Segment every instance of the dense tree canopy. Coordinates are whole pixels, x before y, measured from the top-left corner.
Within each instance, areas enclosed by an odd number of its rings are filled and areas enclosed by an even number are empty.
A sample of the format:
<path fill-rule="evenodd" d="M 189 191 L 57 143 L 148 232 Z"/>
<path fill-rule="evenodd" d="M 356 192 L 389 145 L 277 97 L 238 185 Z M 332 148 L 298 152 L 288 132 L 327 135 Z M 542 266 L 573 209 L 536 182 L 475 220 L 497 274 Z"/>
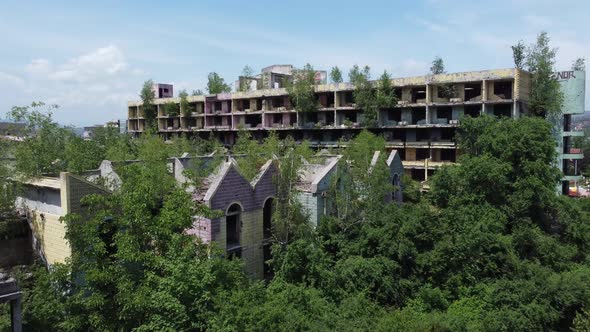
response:
<path fill-rule="evenodd" d="M 317 228 L 310 227 L 306 211 L 297 202 L 294 186 L 303 158 L 314 158 L 306 144 L 270 137 L 259 146 L 244 131 L 235 149 L 241 171 L 250 176 L 270 154 L 278 157 L 280 168 L 275 180 L 279 190 L 272 228 L 274 278 L 266 283 L 246 278 L 239 259 L 228 260 L 213 246 L 202 244 L 182 231 L 191 225 L 193 214 L 216 213 L 194 203 L 166 171 L 166 158 L 180 151 L 202 152 L 215 146 L 181 139 L 169 145 L 156 136 L 145 135 L 136 141 L 104 138 L 107 153 L 127 153 L 145 161 L 121 168 L 123 187 L 109 196 L 87 196 L 87 213 L 65 217 L 73 256 L 67 264 L 54 266 L 51 274 L 40 267 L 32 276 L 19 279 L 24 289 L 24 324 L 29 331 L 209 330 L 290 330 L 485 331 L 549 331 L 587 328 L 590 305 L 590 202 L 557 196 L 555 188 L 560 175 L 552 163 L 556 151 L 550 126 L 543 118 L 523 117 L 517 120 L 483 117 L 462 120 L 458 141 L 463 153 L 459 164 L 442 168 L 432 177 L 430 192 L 421 197 L 409 183 L 404 189 L 404 196 L 413 198 L 400 205 L 386 203 L 382 195 L 392 189 L 382 163 L 370 164 L 373 151 L 385 151 L 384 139 L 366 131 L 359 134 L 343 152 L 346 162 L 328 197 L 333 198 L 333 214 L 322 219 Z M 7 326 L 6 314 L 1 316 L 0 327 Z"/>

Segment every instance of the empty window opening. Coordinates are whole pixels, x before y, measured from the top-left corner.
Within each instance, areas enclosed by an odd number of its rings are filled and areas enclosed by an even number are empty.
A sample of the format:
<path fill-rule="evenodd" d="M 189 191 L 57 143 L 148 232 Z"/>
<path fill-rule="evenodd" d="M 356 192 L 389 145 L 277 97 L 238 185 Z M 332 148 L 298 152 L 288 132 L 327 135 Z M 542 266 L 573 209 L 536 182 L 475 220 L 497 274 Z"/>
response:
<path fill-rule="evenodd" d="M 387 113 L 387 117 L 388 121 L 396 122 L 396 123 L 401 121 L 401 112 L 398 108 L 397 110 L 389 110 Z"/>
<path fill-rule="evenodd" d="M 345 122 L 348 121 L 352 122 L 353 123 L 357 123 L 357 114 L 355 113 L 349 113 L 344 115 Z"/>
<path fill-rule="evenodd" d="M 395 88 L 394 90 L 394 94 L 397 100 L 402 100 L 402 89 L 400 88 Z"/>
<path fill-rule="evenodd" d="M 272 117 L 272 123 L 275 124 L 281 124 L 282 122 L 282 118 L 283 118 L 282 114 L 273 114 Z"/>
<path fill-rule="evenodd" d="M 412 108 L 411 113 L 412 124 L 418 124 L 418 122 L 419 122 L 426 119 L 426 109 L 424 108 Z"/>
<path fill-rule="evenodd" d="M 503 99 L 512 99 L 512 82 L 510 81 L 502 81 L 498 82 L 494 82 L 494 94 L 500 98 Z"/>
<path fill-rule="evenodd" d="M 258 125 L 262 123 L 262 115 L 260 114 L 253 114 L 251 115 L 246 115 L 245 118 L 245 123 L 250 126 L 248 127 L 254 128 L 258 126 Z"/>
<path fill-rule="evenodd" d="M 268 239 L 271 237 L 272 233 L 272 216 L 274 212 L 274 202 L 273 198 L 268 198 L 265 203 L 263 209 L 263 235 L 264 239 Z"/>
<path fill-rule="evenodd" d="M 222 103 L 219 101 L 215 102 L 214 103 L 214 112 L 221 112 L 222 108 Z"/>
<path fill-rule="evenodd" d="M 214 118 L 214 126 L 221 126 L 223 122 L 221 117 L 219 116 L 215 117 Z"/>
<path fill-rule="evenodd" d="M 455 150 L 453 149 L 440 149 L 440 157 L 441 161 L 450 162 L 455 162 Z"/>
<path fill-rule="evenodd" d="M 414 103 L 425 103 L 426 101 L 426 88 L 427 87 L 424 86 L 420 87 L 412 88 L 411 93 L 411 98 L 412 96 L 411 102 Z"/>
<path fill-rule="evenodd" d="M 497 105 L 493 105 L 493 112 L 494 116 L 499 117 L 511 117 L 512 105 L 510 104 L 501 104 Z"/>
<path fill-rule="evenodd" d="M 271 99 L 271 104 L 273 109 L 284 107 L 285 107 L 284 97 L 278 97 L 276 98 Z"/>
<path fill-rule="evenodd" d="M 430 139 L 429 130 L 427 129 L 418 129 L 416 132 L 416 140 L 419 141 L 427 141 Z"/>
<path fill-rule="evenodd" d="M 416 160 L 422 160 L 427 159 L 430 157 L 430 153 L 429 149 L 416 149 Z"/>
<path fill-rule="evenodd" d="M 411 172 L 411 176 L 413 180 L 420 181 L 424 181 L 425 179 L 425 170 L 421 169 L 412 169 Z"/>
<path fill-rule="evenodd" d="M 481 112 L 481 108 L 482 109 L 480 105 L 471 105 L 469 106 L 465 106 L 464 110 L 464 114 L 465 116 L 476 117 L 480 116 Z"/>
<path fill-rule="evenodd" d="M 347 92 L 343 92 L 344 98 L 343 96 L 344 102 L 342 106 L 347 106 L 349 107 L 353 105 L 354 103 L 354 99 L 353 92 L 351 91 L 345 91 Z"/>
<path fill-rule="evenodd" d="M 304 127 L 306 128 L 310 128 L 314 127 L 318 120 L 318 114 L 315 112 L 306 112 L 304 113 L 300 113 L 301 118 L 302 116 Z"/>
<path fill-rule="evenodd" d="M 482 88 L 481 83 L 471 83 L 469 84 L 465 84 L 464 90 L 465 92 L 465 101 L 476 101 L 481 100 L 481 94 Z"/>
<path fill-rule="evenodd" d="M 453 128 L 441 128 L 441 132 L 440 130 L 441 135 L 440 137 L 441 141 L 452 141 L 454 138 L 455 129 Z"/>
<path fill-rule="evenodd" d="M 400 141 L 404 142 L 406 139 L 406 131 L 404 130 L 394 130 L 393 133 L 393 140 L 396 141 Z"/>
<path fill-rule="evenodd" d="M 437 123 L 444 124 L 448 124 L 452 119 L 452 108 L 450 107 L 440 107 L 436 109 L 437 115 L 437 119 L 438 119 Z"/>
<path fill-rule="evenodd" d="M 240 250 L 241 221 L 241 208 L 239 204 L 234 204 L 229 207 L 226 217 L 226 248 L 229 253 L 233 254 Z"/>

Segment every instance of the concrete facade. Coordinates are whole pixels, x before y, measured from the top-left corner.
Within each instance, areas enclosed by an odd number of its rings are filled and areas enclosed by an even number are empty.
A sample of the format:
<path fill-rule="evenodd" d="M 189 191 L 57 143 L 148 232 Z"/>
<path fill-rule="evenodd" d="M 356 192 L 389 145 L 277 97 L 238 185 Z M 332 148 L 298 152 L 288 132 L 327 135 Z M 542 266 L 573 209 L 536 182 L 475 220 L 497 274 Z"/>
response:
<path fill-rule="evenodd" d="M 454 136 L 462 116 L 477 116 L 485 114 L 518 118 L 524 110 L 530 94 L 530 74 L 517 69 L 501 69 L 399 78 L 391 79 L 399 100 L 396 107 L 378 110 L 378 126 L 367 129 L 385 137 L 388 149 L 397 150 L 405 168 L 405 172 L 417 180 L 424 180 L 437 168 L 445 164 L 454 163 L 459 155 Z M 275 131 L 281 139 L 291 135 L 296 141 L 308 140 L 313 147 L 338 147 L 341 142 L 352 138 L 362 129 L 363 113 L 353 101 L 354 86 L 349 83 L 315 85 L 315 92 L 320 106 L 316 112 L 301 113 L 296 111 L 290 101 L 286 89 L 269 85 L 250 91 L 188 97 L 190 109 L 172 117 L 159 112 L 167 102 L 181 103 L 179 98 L 161 98 L 154 101 L 158 111 L 158 131 L 166 139 L 185 135 L 206 138 L 212 135 L 228 146 L 234 145 L 239 129 L 249 130 L 255 139 L 263 139 L 271 131 Z M 145 121 L 140 101 L 128 102 L 128 118 L 129 132 L 136 136 L 145 131 Z M 439 94 L 443 86 L 452 86 L 455 93 L 452 98 Z M 281 73 L 292 68 L 287 65 L 269 67 L 267 71 Z"/>

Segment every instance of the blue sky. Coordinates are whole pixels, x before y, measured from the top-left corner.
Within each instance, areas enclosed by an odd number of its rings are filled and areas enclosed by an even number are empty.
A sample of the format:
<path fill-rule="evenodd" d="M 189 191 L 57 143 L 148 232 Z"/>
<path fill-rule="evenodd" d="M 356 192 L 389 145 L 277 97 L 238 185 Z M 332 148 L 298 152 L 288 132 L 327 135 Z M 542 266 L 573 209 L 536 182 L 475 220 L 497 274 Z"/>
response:
<path fill-rule="evenodd" d="M 0 12 L 0 92 L 0 118 L 15 105 L 24 105 L 34 101 L 44 101 L 61 105 L 54 115 L 61 124 L 88 125 L 126 117 L 126 100 L 136 100 L 143 81 L 151 78 L 158 82 L 174 84 L 175 90 L 205 88 L 207 72 L 216 71 L 229 82 L 233 82 L 244 66 L 249 65 L 256 70 L 273 63 L 302 65 L 308 62 L 318 69 L 328 69 L 336 64 L 346 71 L 354 64 L 369 65 L 375 77 L 386 68 L 394 77 L 425 74 L 434 56 L 442 56 L 448 72 L 513 67 L 510 46 L 520 39 L 531 43 L 539 31 L 547 30 L 554 46 L 558 48 L 557 69 L 569 69 L 572 60 L 580 56 L 590 59 L 589 1 L 550 0 L 474 1 L 427 0 L 421 1 L 230 1 L 220 0 L 208 2 L 188 1 L 13 1 L 4 3 Z M 586 105 L 590 102 L 587 89 Z"/>

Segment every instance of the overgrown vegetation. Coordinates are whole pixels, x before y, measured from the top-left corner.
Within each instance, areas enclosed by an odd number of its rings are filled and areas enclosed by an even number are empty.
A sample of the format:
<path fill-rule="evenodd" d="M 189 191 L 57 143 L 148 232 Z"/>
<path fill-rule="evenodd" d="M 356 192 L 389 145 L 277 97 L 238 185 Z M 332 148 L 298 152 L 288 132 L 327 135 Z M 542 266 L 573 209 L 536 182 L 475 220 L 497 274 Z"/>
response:
<path fill-rule="evenodd" d="M 154 104 L 155 94 L 153 88 L 154 83 L 151 79 L 144 82 L 142 89 L 140 91 L 140 97 L 142 101 L 142 107 L 145 120 L 147 127 L 152 128 L 156 128 L 157 126 L 156 118 L 158 113 Z"/>
<path fill-rule="evenodd" d="M 332 82 L 333 83 L 341 83 L 343 82 L 343 78 L 342 73 L 338 66 L 335 66 L 331 68 L 330 75 L 330 79 Z"/>
<path fill-rule="evenodd" d="M 306 64 L 303 69 L 296 71 L 292 81 L 286 81 L 286 88 L 290 98 L 294 105 L 296 111 L 305 113 L 306 112 L 310 112 L 317 111 L 319 103 L 315 94 L 315 70 L 310 64 Z"/>
<path fill-rule="evenodd" d="M 366 65 L 362 70 L 356 65 L 349 71 L 349 81 L 354 85 L 353 97 L 357 107 L 363 110 L 363 126 L 371 128 L 377 126 L 379 121 L 379 109 L 386 108 L 393 108 L 397 102 L 390 76 L 385 70 L 378 81 L 374 83 L 370 81 L 370 68 Z"/>
<path fill-rule="evenodd" d="M 514 60 L 517 68 L 524 68 L 532 74 L 531 87 L 531 93 L 529 103 L 529 108 L 531 113 L 538 116 L 553 116 L 560 112 L 563 99 L 563 95 L 556 77 L 553 76 L 556 52 L 556 48 L 551 48 L 549 44 L 550 40 L 548 34 L 543 31 L 537 37 L 536 42 L 525 49 L 523 42 L 519 41 L 517 45 L 512 46 Z"/>
<path fill-rule="evenodd" d="M 230 85 L 226 84 L 224 80 L 219 74 L 215 72 L 212 72 L 208 74 L 207 90 L 209 94 L 227 93 L 232 91 Z"/>

